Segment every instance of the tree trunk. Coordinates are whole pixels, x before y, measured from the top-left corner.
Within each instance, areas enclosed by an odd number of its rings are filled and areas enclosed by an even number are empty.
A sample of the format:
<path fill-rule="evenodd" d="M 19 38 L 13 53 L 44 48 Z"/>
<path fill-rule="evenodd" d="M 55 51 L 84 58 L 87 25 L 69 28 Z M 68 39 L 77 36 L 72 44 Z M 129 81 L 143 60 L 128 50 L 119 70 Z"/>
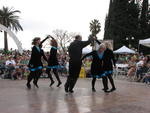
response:
<path fill-rule="evenodd" d="M 7 51 L 8 51 L 8 43 L 7 36 L 7 32 L 4 31 L 4 50 Z"/>

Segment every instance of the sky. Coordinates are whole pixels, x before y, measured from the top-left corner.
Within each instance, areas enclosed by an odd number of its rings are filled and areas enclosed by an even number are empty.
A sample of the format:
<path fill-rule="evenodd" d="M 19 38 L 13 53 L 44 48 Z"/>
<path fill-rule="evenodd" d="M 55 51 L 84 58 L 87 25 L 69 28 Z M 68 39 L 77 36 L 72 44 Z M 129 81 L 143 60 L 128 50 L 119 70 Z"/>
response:
<path fill-rule="evenodd" d="M 21 42 L 23 47 L 23 49 L 30 49 L 31 47 L 31 42 L 34 37 L 41 37 L 41 39 L 45 38 L 47 34 L 53 34 L 52 31 L 58 29 L 66 30 L 69 32 L 73 32 L 80 33 L 81 36 L 82 34 L 83 40 L 86 40 L 90 33 L 89 24 L 93 19 L 97 19 L 100 21 L 101 25 L 101 31 L 98 35 L 98 39 L 103 39 L 104 31 L 104 24 L 106 15 L 108 11 L 109 4 L 109 0 L 0 0 L 0 7 L 1 9 L 4 5 L 5 6 L 12 8 L 15 10 L 19 10 L 21 11 L 20 15 L 19 13 L 16 15 L 20 16 L 20 23 L 24 30 L 22 31 L 17 32 L 17 33 L 13 31 Z M 9 48 L 17 48 L 17 47 L 11 37 L 8 37 L 9 41 Z M 3 48 L 3 33 L 0 32 L 0 48 Z"/>

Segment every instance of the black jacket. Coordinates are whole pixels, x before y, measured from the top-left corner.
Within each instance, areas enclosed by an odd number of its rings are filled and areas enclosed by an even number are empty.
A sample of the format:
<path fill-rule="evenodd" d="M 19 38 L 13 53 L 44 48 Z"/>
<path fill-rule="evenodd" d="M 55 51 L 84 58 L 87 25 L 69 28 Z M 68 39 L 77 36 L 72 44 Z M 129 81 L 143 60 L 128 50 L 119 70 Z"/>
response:
<path fill-rule="evenodd" d="M 48 59 L 48 66 L 54 66 L 58 65 L 57 53 L 57 49 L 53 47 L 52 47 L 50 51 L 50 55 Z"/>
<path fill-rule="evenodd" d="M 105 71 L 112 70 L 113 70 L 113 65 L 116 66 L 115 60 L 114 56 L 113 51 L 107 48 L 104 52 L 103 61 L 104 65 L 103 63 L 103 67 Z"/>
<path fill-rule="evenodd" d="M 82 53 L 82 49 L 87 46 L 87 45 L 91 43 L 91 41 L 90 40 L 86 41 L 80 41 L 77 40 L 73 41 L 70 45 L 68 49 L 70 60 L 71 61 L 76 62 L 80 62 L 81 61 Z"/>
<path fill-rule="evenodd" d="M 107 48 L 104 52 L 103 60 L 104 64 L 103 65 L 103 69 L 106 70 L 104 71 L 113 70 L 113 65 L 116 66 L 116 62 L 114 56 L 113 51 Z M 96 41 L 100 46 L 101 42 L 100 41 L 96 40 Z"/>
<path fill-rule="evenodd" d="M 48 60 L 43 50 L 44 49 L 41 49 L 41 53 L 43 57 L 43 58 L 47 63 L 48 61 Z"/>
<path fill-rule="evenodd" d="M 92 58 L 91 70 L 91 74 L 94 75 L 98 75 L 102 73 L 103 71 L 103 57 L 101 60 L 99 57 L 97 51 L 93 51 L 89 53 L 82 57 L 82 61 L 85 57 L 90 56 L 92 56 L 93 60 Z"/>
<path fill-rule="evenodd" d="M 44 54 L 43 50 L 40 49 L 40 51 L 35 47 L 37 46 L 33 46 L 30 60 L 28 65 L 30 69 L 31 68 L 35 68 L 39 66 L 43 66 L 41 59 L 41 58 Z"/>

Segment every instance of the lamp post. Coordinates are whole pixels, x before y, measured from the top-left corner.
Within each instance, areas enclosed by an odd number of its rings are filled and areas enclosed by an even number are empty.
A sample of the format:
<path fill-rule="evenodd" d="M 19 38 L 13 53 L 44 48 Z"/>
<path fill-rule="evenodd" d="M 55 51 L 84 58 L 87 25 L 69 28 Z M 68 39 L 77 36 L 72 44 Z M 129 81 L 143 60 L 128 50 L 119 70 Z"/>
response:
<path fill-rule="evenodd" d="M 131 42 L 133 39 L 134 41 L 134 37 L 126 37 L 126 39 L 128 42 L 128 47 L 131 48 L 132 47 Z"/>

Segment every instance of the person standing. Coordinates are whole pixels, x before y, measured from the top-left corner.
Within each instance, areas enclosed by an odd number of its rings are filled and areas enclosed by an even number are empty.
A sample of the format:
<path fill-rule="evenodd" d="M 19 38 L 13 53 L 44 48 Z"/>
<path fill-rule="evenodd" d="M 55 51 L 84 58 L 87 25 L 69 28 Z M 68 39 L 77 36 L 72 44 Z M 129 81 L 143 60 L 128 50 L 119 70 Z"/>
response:
<path fill-rule="evenodd" d="M 49 34 L 46 38 L 41 41 L 39 45 L 40 51 L 44 60 L 47 62 L 48 62 L 48 60 L 45 54 L 43 48 L 42 50 L 43 43 L 50 37 Z M 42 74 L 42 70 L 40 71 L 39 72 L 39 76 L 36 76 L 33 81 L 33 84 L 36 83 L 36 85 L 39 79 Z"/>
<path fill-rule="evenodd" d="M 48 60 L 48 67 L 46 71 L 46 72 L 48 75 L 48 76 L 50 79 L 51 80 L 50 87 L 54 84 L 54 81 L 50 72 L 52 69 L 53 71 L 53 72 L 58 82 L 57 87 L 59 87 L 62 83 L 58 75 L 58 69 L 56 68 L 59 68 L 59 65 L 57 57 L 57 48 L 58 50 L 57 46 L 58 46 L 57 42 L 54 38 L 50 37 L 52 38 L 51 43 L 51 47 L 52 45 L 50 52 L 50 54 Z"/>
<path fill-rule="evenodd" d="M 68 49 L 70 59 L 69 60 L 69 76 L 67 78 L 65 85 L 65 92 L 68 92 L 72 93 L 74 92 L 73 89 L 76 83 L 79 76 L 80 71 L 82 63 L 81 57 L 82 55 L 82 49 L 91 43 L 92 39 L 93 39 L 92 37 L 88 39 L 90 40 L 86 41 L 82 41 L 82 37 L 80 35 L 76 35 L 75 38 L 75 39 L 70 45 Z"/>
<path fill-rule="evenodd" d="M 92 91 L 95 92 L 96 91 L 95 86 L 96 78 L 100 78 L 103 73 L 104 73 L 103 66 L 103 58 L 105 57 L 103 57 L 105 49 L 106 49 L 105 45 L 102 43 L 101 45 L 100 43 L 99 49 L 91 52 L 87 54 L 82 57 L 82 60 L 88 56 L 92 56 L 91 72 L 91 74 L 93 79 L 92 80 Z M 106 88 L 107 86 L 106 82 L 104 82 L 103 84 L 104 86 L 104 90 L 105 88 L 104 92 L 109 92 L 105 89 L 108 89 Z M 107 77 L 106 79 L 106 76 L 101 77 L 106 81 Z"/>
<path fill-rule="evenodd" d="M 42 55 L 43 57 L 43 52 L 41 50 L 39 46 L 40 44 L 40 40 L 42 40 L 38 37 L 37 37 L 33 39 L 32 44 L 33 45 L 35 46 L 32 47 L 32 51 L 30 60 L 28 65 L 30 72 L 30 73 L 27 79 L 27 83 L 26 85 L 29 90 L 31 87 L 30 83 L 32 80 L 33 79 L 34 79 L 33 83 L 38 89 L 38 84 L 37 84 L 39 76 L 41 75 L 43 66 L 41 59 Z"/>
<path fill-rule="evenodd" d="M 102 81 L 107 83 L 106 89 L 110 89 L 108 87 L 108 79 L 109 79 L 110 82 L 112 87 L 110 90 L 111 93 L 112 91 L 116 90 L 116 89 L 113 78 L 112 79 L 113 70 L 113 66 L 116 67 L 116 63 L 113 52 L 111 49 L 111 46 L 109 42 L 105 42 L 106 49 L 104 53 L 104 56 L 103 63 L 104 61 L 103 68 L 105 72 L 106 74 L 107 72 L 107 78 L 109 78 L 105 80 Z"/>

